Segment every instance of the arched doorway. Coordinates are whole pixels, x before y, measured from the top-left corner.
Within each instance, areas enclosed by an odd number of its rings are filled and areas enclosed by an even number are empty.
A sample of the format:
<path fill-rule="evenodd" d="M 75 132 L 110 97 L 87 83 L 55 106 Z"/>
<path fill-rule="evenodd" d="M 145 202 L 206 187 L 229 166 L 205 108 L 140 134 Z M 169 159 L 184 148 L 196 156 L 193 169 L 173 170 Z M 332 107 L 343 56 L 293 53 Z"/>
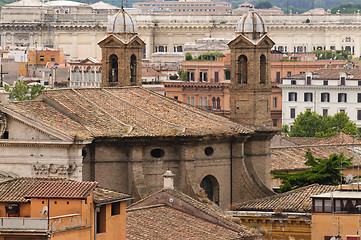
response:
<path fill-rule="evenodd" d="M 200 184 L 200 187 L 204 189 L 208 199 L 209 199 L 218 205 L 219 205 L 219 184 L 217 180 L 214 176 L 210 175 L 207 175 L 207 176 L 203 178 Z"/>

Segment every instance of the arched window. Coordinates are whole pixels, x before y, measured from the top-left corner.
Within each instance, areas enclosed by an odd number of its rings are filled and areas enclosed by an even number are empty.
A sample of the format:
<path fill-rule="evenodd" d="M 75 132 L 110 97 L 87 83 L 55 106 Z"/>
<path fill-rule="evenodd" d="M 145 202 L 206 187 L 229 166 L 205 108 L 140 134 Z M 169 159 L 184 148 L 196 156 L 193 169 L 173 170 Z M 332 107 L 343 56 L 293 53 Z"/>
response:
<path fill-rule="evenodd" d="M 267 66 L 266 61 L 266 57 L 263 55 L 261 55 L 260 58 L 260 84 L 265 84 L 266 82 Z"/>
<path fill-rule="evenodd" d="M 216 110 L 216 99 L 214 96 L 212 99 L 212 109 L 215 110 Z"/>
<path fill-rule="evenodd" d="M 219 184 L 217 180 L 214 176 L 209 175 L 205 177 L 204 177 L 202 181 L 201 182 L 200 187 L 204 189 L 208 199 L 209 199 L 218 205 L 219 203 Z"/>
<path fill-rule="evenodd" d="M 220 106 L 221 101 L 219 97 L 217 99 L 217 110 L 220 110 L 221 108 L 221 104 Z"/>
<path fill-rule="evenodd" d="M 109 69 L 109 83 L 114 83 L 118 82 L 118 58 L 115 54 L 111 54 L 109 58 L 109 62 L 111 67 Z"/>
<path fill-rule="evenodd" d="M 88 69 L 88 81 L 92 81 L 93 80 L 92 77 L 92 72 L 90 66 Z"/>
<path fill-rule="evenodd" d="M 240 57 L 239 55 L 238 61 L 236 74 L 237 76 L 237 80 L 239 84 L 247 84 L 247 57 L 245 55 L 241 55 Z"/>
<path fill-rule="evenodd" d="M 136 82 L 136 77 L 137 65 L 136 60 L 137 60 L 135 55 L 134 54 L 131 56 L 130 69 L 130 80 L 131 84 L 135 84 Z"/>

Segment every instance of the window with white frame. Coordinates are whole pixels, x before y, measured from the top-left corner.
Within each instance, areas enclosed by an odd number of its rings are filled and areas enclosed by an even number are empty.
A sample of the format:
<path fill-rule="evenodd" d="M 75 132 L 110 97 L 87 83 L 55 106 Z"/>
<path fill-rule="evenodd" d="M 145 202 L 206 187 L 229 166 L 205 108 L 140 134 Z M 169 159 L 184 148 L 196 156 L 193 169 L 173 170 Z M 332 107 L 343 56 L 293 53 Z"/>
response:
<path fill-rule="evenodd" d="M 307 102 L 312 102 L 313 100 L 313 94 L 309 92 L 305 92 L 307 93 L 304 93 L 304 101 Z"/>
<path fill-rule="evenodd" d="M 289 101 L 297 101 L 297 93 L 295 92 L 289 92 Z"/>
<path fill-rule="evenodd" d="M 329 102 L 330 100 L 330 94 L 328 93 L 321 93 L 321 102 Z"/>

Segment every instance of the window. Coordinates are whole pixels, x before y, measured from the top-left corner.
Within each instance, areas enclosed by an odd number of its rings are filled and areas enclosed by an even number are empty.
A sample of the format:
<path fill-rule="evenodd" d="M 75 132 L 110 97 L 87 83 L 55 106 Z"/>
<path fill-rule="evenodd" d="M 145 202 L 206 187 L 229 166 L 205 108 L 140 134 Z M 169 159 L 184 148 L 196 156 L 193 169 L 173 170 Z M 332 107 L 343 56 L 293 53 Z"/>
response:
<path fill-rule="evenodd" d="M 206 156 L 210 156 L 213 155 L 214 151 L 215 150 L 211 147 L 207 147 L 206 149 L 205 147 L 205 154 Z"/>
<path fill-rule="evenodd" d="M 347 94 L 345 93 L 339 93 L 338 96 L 338 102 L 347 102 Z"/>
<path fill-rule="evenodd" d="M 159 149 L 152 149 L 150 153 L 152 157 L 156 158 L 160 158 L 164 156 L 164 150 L 157 148 Z"/>
<path fill-rule="evenodd" d="M 204 108 L 207 109 L 207 97 L 205 97 L 204 100 Z"/>
<path fill-rule="evenodd" d="M 345 79 L 345 77 L 341 77 L 341 86 L 344 86 L 345 84 L 346 77 Z"/>
<path fill-rule="evenodd" d="M 357 110 L 357 120 L 361 120 L 361 110 Z"/>
<path fill-rule="evenodd" d="M 219 82 L 219 72 L 215 72 L 214 74 L 215 74 L 214 82 L 217 83 Z"/>
<path fill-rule="evenodd" d="M 178 96 L 174 96 L 174 99 L 177 100 L 178 100 Z"/>
<path fill-rule="evenodd" d="M 361 86 L 361 81 L 358 81 L 358 86 Z"/>
<path fill-rule="evenodd" d="M 200 72 L 200 77 L 199 81 L 202 82 L 207 82 L 207 72 Z"/>
<path fill-rule="evenodd" d="M 323 200 L 321 199 L 315 199 L 314 202 L 314 212 L 323 212 Z"/>
<path fill-rule="evenodd" d="M 276 82 L 279 83 L 280 83 L 280 72 L 276 72 Z"/>
<path fill-rule="evenodd" d="M 188 104 L 190 104 L 191 103 L 190 98 L 189 96 L 187 99 Z"/>
<path fill-rule="evenodd" d="M 194 73 L 195 72 L 187 71 L 187 81 L 194 81 Z"/>
<path fill-rule="evenodd" d="M 106 232 L 106 205 L 101 205 L 97 211 L 96 215 L 97 217 L 97 233 L 102 233 Z"/>
<path fill-rule="evenodd" d="M 311 76 L 307 76 L 306 80 L 306 84 L 309 85 L 311 85 Z"/>
<path fill-rule="evenodd" d="M 245 55 L 241 55 L 238 59 L 237 69 L 236 70 L 236 74 L 238 81 L 239 84 L 247 84 L 247 57 Z"/>
<path fill-rule="evenodd" d="M 200 97 L 200 107 L 203 108 L 203 99 L 204 98 Z"/>
<path fill-rule="evenodd" d="M 327 116 L 328 114 L 328 109 L 323 109 L 323 116 Z"/>
<path fill-rule="evenodd" d="M 329 95 L 330 97 L 329 93 L 321 93 L 321 102 L 329 102 L 330 100 L 330 98 Z"/>
<path fill-rule="evenodd" d="M 291 108 L 290 111 L 290 118 L 294 119 L 295 117 L 295 108 Z"/>
<path fill-rule="evenodd" d="M 192 105 L 195 105 L 194 98 L 193 96 L 192 99 Z"/>
<path fill-rule="evenodd" d="M 274 97 L 273 100 L 273 107 L 276 108 L 277 108 L 277 97 Z"/>
<path fill-rule="evenodd" d="M 266 57 L 263 55 L 261 55 L 260 58 L 260 84 L 266 84 L 267 67 L 266 61 Z"/>
<path fill-rule="evenodd" d="M 218 96 L 216 102 L 217 100 L 217 110 L 220 110 L 221 108 L 221 101 L 219 97 Z"/>
<path fill-rule="evenodd" d="M 132 85 L 136 83 L 137 75 L 137 60 L 135 55 L 134 54 L 131 56 L 130 63 L 130 82 Z"/>
<path fill-rule="evenodd" d="M 215 110 L 216 110 L 216 99 L 214 96 L 212 99 L 212 109 Z"/>
<path fill-rule="evenodd" d="M 304 101 L 307 102 L 312 102 L 313 100 L 313 94 L 308 92 L 309 93 L 304 93 Z"/>
<path fill-rule="evenodd" d="M 276 127 L 277 127 L 278 120 L 276 119 L 272 119 L 273 126 Z"/>
<path fill-rule="evenodd" d="M 55 56 L 51 56 L 51 62 L 55 62 Z"/>
<path fill-rule="evenodd" d="M 291 71 L 288 71 L 287 73 L 287 77 L 290 77 L 292 75 Z"/>
<path fill-rule="evenodd" d="M 357 102 L 361 102 L 361 93 L 358 93 L 357 96 Z"/>
<path fill-rule="evenodd" d="M 339 112 L 341 112 L 345 113 L 345 109 L 340 109 Z"/>
<path fill-rule="evenodd" d="M 291 80 L 291 85 L 296 85 L 296 80 Z"/>
<path fill-rule="evenodd" d="M 111 206 L 111 214 L 112 216 L 117 215 L 121 214 L 120 213 L 120 202 L 114 202 L 116 203 L 112 203 Z"/>
<path fill-rule="evenodd" d="M 328 212 L 328 213 L 332 212 L 332 201 L 329 199 L 325 199 L 324 202 L 324 212 Z"/>
<path fill-rule="evenodd" d="M 289 101 L 297 101 L 297 93 L 295 92 L 290 92 L 289 95 Z"/>
<path fill-rule="evenodd" d="M 43 62 L 44 60 L 44 56 L 40 56 L 40 62 Z"/>
<path fill-rule="evenodd" d="M 183 47 L 181 46 L 174 46 L 174 52 L 183 52 Z"/>
<path fill-rule="evenodd" d="M 324 80 L 323 83 L 323 85 L 328 85 L 328 80 Z"/>

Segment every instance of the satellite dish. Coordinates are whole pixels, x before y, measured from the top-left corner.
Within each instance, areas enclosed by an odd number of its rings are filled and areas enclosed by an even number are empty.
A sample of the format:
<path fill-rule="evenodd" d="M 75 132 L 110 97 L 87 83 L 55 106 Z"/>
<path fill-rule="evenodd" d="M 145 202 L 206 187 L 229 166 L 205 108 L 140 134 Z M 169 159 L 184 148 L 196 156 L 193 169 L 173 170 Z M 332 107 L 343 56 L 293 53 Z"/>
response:
<path fill-rule="evenodd" d="M 336 240 L 336 237 L 331 237 L 330 240 Z"/>
<path fill-rule="evenodd" d="M 41 212 L 42 213 L 42 217 L 44 218 L 48 216 L 48 207 L 46 206 L 44 206 Z"/>
<path fill-rule="evenodd" d="M 346 184 L 350 184 L 353 183 L 353 176 L 354 175 L 350 174 L 348 176 L 347 174 L 346 181 L 345 179 Z"/>

